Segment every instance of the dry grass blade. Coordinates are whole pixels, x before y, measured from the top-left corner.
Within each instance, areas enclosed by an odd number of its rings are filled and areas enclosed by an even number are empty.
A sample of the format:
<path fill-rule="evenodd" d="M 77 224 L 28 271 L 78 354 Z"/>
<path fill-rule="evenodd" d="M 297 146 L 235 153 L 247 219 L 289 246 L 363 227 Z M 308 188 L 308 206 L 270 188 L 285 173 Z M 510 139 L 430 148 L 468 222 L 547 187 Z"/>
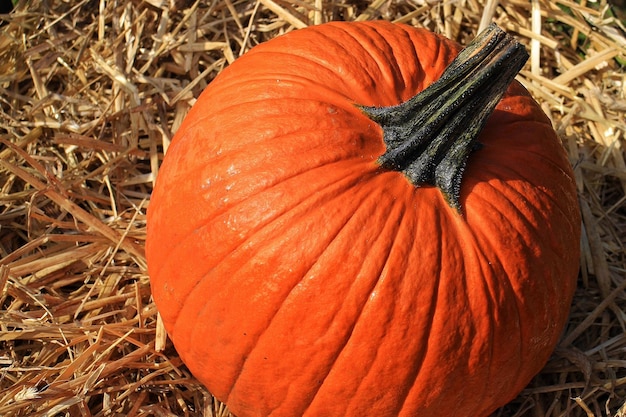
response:
<path fill-rule="evenodd" d="M 613 417 L 626 415 L 626 165 L 625 151 L 626 59 L 625 10 L 604 0 L 462 1 L 385 0 L 368 2 L 352 0 L 264 0 L 250 1 L 130 0 L 126 2 L 41 0 L 20 0 L 12 13 L 0 16 L 0 295 L 0 415 L 5 416 L 228 416 L 228 409 L 212 397 L 187 371 L 168 342 L 151 298 L 143 250 L 146 209 L 161 160 L 177 128 L 200 92 L 225 66 L 257 44 L 293 30 L 328 21 L 383 19 L 424 27 L 465 43 L 490 20 L 514 33 L 531 50 L 531 60 L 519 77 L 551 118 L 574 165 L 583 213 L 582 262 L 579 288 L 561 344 L 546 367 L 515 400 L 495 414 L 504 417 Z"/>

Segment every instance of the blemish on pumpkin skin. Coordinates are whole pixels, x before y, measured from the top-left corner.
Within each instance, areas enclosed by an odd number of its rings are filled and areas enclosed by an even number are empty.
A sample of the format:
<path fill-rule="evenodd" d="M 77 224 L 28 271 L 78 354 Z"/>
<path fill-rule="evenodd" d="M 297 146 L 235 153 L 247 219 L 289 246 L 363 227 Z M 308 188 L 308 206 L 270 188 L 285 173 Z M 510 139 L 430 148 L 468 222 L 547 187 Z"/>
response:
<path fill-rule="evenodd" d="M 236 168 L 234 164 L 231 164 L 227 169 L 226 171 L 228 175 L 235 175 L 239 173 L 240 171 Z"/>

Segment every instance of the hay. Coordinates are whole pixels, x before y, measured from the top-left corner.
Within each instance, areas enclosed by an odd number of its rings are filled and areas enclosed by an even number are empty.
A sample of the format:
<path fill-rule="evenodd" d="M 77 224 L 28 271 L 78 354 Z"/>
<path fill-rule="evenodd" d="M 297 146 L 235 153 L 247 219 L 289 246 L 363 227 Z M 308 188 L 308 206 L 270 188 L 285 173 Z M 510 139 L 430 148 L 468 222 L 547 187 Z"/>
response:
<path fill-rule="evenodd" d="M 547 366 L 516 399 L 495 416 L 626 416 L 626 170 L 625 153 L 626 39 L 621 10 L 603 1 L 489 0 L 426 1 L 218 0 L 207 2 L 183 0 L 107 1 L 20 0 L 12 14 L 1 16 L 0 44 L 0 416 L 227 416 L 227 410 L 193 379 L 163 335 L 150 294 L 143 249 L 146 207 L 163 153 L 194 99 L 219 71 L 255 45 L 291 30 L 331 20 L 386 19 L 426 27 L 465 44 L 480 27 L 493 20 L 525 42 L 532 57 L 519 77 L 550 116 L 575 167 L 584 224 L 580 281 L 565 334 Z"/>

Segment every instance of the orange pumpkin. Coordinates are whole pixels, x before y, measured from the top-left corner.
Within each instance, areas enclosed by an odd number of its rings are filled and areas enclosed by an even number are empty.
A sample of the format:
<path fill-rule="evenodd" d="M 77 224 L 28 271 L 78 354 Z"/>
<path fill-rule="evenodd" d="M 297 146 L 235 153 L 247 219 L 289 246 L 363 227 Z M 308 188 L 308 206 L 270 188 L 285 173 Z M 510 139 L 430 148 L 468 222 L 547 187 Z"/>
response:
<path fill-rule="evenodd" d="M 148 212 L 147 256 L 154 299 L 176 349 L 193 374 L 238 416 L 485 416 L 513 398 L 545 364 L 566 321 L 578 271 L 580 221 L 572 170 L 550 122 L 519 82 L 504 91 L 526 58 L 492 64 L 474 63 L 475 69 L 491 68 L 490 74 L 508 73 L 506 80 L 479 84 L 474 72 L 459 81 L 453 77 L 470 65 L 453 64 L 452 76 L 436 81 L 459 53 L 459 45 L 427 31 L 385 22 L 343 23 L 335 22 L 292 32 L 256 47 L 222 72 L 204 91 L 178 131 L 163 162 Z M 470 95 L 480 100 L 456 110 L 447 110 Z M 479 48 L 495 40 L 493 31 L 478 43 Z M 444 117 L 455 112 L 461 116 L 460 124 Z M 499 93 L 491 91 L 491 84 L 504 86 Z M 471 62 L 476 53 L 472 49 L 465 58 Z"/>

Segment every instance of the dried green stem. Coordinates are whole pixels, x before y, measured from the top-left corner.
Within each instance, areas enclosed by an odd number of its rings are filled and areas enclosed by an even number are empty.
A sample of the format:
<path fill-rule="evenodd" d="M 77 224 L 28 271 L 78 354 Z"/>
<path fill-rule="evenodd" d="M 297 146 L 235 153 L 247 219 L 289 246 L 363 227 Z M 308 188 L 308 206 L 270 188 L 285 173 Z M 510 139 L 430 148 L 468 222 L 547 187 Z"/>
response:
<path fill-rule="evenodd" d="M 396 106 L 386 107 L 361 107 L 365 114 L 382 126 L 386 151 L 379 159 L 379 163 L 385 168 L 403 172 L 415 186 L 430 185 L 438 187 L 452 207 L 461 212 L 460 193 L 462 176 L 470 153 L 479 147 L 476 139 L 508 87 L 528 58 L 525 47 L 493 23 L 475 38 L 446 69 L 440 78 L 427 88 L 406 102 Z"/>

